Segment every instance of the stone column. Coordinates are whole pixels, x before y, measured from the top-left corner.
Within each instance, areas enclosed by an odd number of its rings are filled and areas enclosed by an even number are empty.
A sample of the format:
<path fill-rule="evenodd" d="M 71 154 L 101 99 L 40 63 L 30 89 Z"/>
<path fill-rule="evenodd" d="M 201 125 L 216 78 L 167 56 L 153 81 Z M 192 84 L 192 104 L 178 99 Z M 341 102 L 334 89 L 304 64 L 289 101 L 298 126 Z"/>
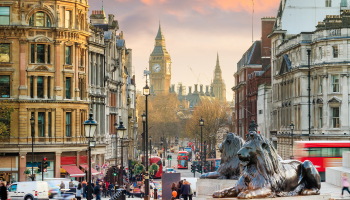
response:
<path fill-rule="evenodd" d="M 45 109 L 45 123 L 44 127 L 45 125 L 45 130 L 44 137 L 46 137 L 47 139 L 48 135 L 48 115 L 49 109 Z"/>
<path fill-rule="evenodd" d="M 27 94 L 28 98 L 31 98 L 30 93 L 31 95 L 31 90 L 30 86 L 31 76 L 28 76 L 27 81 L 27 87 L 28 85 L 27 90 Z"/>
<path fill-rule="evenodd" d="M 27 175 L 23 173 L 26 169 L 26 156 L 27 152 L 19 152 L 19 177 L 18 181 L 21 182 L 27 181 Z"/>
<path fill-rule="evenodd" d="M 328 134 L 329 132 L 330 126 L 329 128 L 330 119 L 328 113 L 328 94 L 329 90 L 328 85 L 328 80 L 329 80 L 327 75 L 323 75 L 323 105 L 322 109 L 323 111 L 323 125 L 322 132 L 325 132 L 323 133 Z M 325 73 L 327 73 L 326 71 Z"/>
<path fill-rule="evenodd" d="M 54 77 L 52 76 L 49 77 L 50 81 L 50 99 L 53 99 L 54 93 Z"/>
<path fill-rule="evenodd" d="M 72 132 L 71 136 L 73 139 L 76 135 L 76 112 L 77 114 L 76 109 L 73 109 L 71 112 L 71 134 Z M 71 141 L 73 141 L 72 139 Z"/>
<path fill-rule="evenodd" d="M 44 83 L 44 99 L 48 99 L 47 89 L 48 85 L 48 76 L 44 76 L 44 81 L 43 79 Z"/>
<path fill-rule="evenodd" d="M 27 42 L 23 40 L 20 40 L 20 54 L 19 59 L 20 77 L 19 95 L 19 99 L 23 99 L 27 98 L 26 92 L 27 88 L 26 83 L 25 85 L 26 69 L 26 61 L 25 56 L 26 52 L 25 52 L 27 44 Z"/>
<path fill-rule="evenodd" d="M 33 93 L 33 97 L 36 98 L 37 98 L 37 76 L 33 76 L 33 91 L 34 89 Z"/>
<path fill-rule="evenodd" d="M 54 170 L 55 178 L 60 178 L 60 174 L 61 162 L 61 153 L 63 152 L 56 152 L 55 155 L 55 165 Z"/>
<path fill-rule="evenodd" d="M 349 95 L 348 88 L 348 76 L 350 76 L 346 73 L 342 74 L 341 73 L 342 81 L 342 90 L 343 88 L 342 95 L 342 101 L 340 109 L 341 125 L 341 130 L 349 132 L 349 117 L 348 113 L 349 109 L 349 100 L 348 93 Z M 342 69 L 345 70 L 347 69 Z"/>
<path fill-rule="evenodd" d="M 88 92 L 89 85 L 91 82 L 91 77 L 90 79 L 91 73 L 91 67 L 89 59 L 90 60 L 89 52 L 87 48 L 85 51 L 85 72 L 87 76 L 85 76 L 86 86 L 85 84 L 86 88 L 86 92 Z M 86 100 L 88 98 L 88 94 L 86 94 L 85 97 Z"/>
<path fill-rule="evenodd" d="M 74 51 L 75 55 L 75 100 L 80 100 L 80 96 L 79 83 L 79 53 L 80 45 L 77 43 L 75 43 L 75 53 Z"/>
<path fill-rule="evenodd" d="M 35 125 L 34 124 L 35 135 L 36 139 L 39 135 L 38 130 L 38 109 L 35 109 L 34 113 Z"/>
<path fill-rule="evenodd" d="M 54 99 L 57 100 L 62 100 L 62 89 L 60 84 L 61 80 L 61 59 L 60 55 L 61 53 L 61 45 L 60 47 L 61 42 L 60 41 L 56 41 L 55 44 L 55 92 Z"/>
<path fill-rule="evenodd" d="M 100 88 L 101 73 L 100 72 L 100 54 L 96 54 L 96 86 L 98 93 L 101 93 Z"/>

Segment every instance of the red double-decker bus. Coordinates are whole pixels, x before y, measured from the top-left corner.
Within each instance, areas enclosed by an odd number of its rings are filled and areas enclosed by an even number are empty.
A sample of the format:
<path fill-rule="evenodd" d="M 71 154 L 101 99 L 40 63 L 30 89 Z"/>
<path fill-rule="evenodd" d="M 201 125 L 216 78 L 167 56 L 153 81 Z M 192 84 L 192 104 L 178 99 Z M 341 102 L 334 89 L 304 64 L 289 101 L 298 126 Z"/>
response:
<path fill-rule="evenodd" d="M 177 162 L 177 168 L 180 169 L 188 169 L 188 152 L 186 151 L 179 151 L 178 153 L 177 160 L 178 164 Z"/>
<path fill-rule="evenodd" d="M 321 177 L 321 180 L 324 181 L 325 179 L 325 167 L 338 167 L 342 166 L 342 153 L 345 151 L 350 151 L 350 141 L 298 141 L 294 143 L 296 144 L 295 153 L 295 159 L 296 159 L 302 162 L 306 160 L 310 160 L 314 165 L 318 171 Z"/>

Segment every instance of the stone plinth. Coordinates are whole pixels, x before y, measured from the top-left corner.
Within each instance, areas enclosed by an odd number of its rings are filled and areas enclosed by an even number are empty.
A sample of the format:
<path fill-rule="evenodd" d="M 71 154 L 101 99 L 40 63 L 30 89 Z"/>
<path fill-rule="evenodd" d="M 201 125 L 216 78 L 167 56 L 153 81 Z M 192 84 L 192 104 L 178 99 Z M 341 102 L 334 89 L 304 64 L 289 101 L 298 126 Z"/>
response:
<path fill-rule="evenodd" d="M 237 180 L 221 179 L 197 179 L 196 188 L 196 198 L 197 200 L 199 198 L 204 199 L 212 197 L 213 193 L 218 190 L 220 190 L 226 188 L 235 186 Z"/>
<path fill-rule="evenodd" d="M 322 194 L 320 195 L 316 195 L 300 196 L 286 197 L 268 198 L 254 199 L 257 200 L 329 200 L 331 199 L 331 195 L 329 194 Z M 205 198 L 200 198 L 200 200 L 237 200 L 237 198 L 214 198 L 210 197 L 210 198 L 203 199 Z M 198 199 L 197 197 L 196 200 Z"/>

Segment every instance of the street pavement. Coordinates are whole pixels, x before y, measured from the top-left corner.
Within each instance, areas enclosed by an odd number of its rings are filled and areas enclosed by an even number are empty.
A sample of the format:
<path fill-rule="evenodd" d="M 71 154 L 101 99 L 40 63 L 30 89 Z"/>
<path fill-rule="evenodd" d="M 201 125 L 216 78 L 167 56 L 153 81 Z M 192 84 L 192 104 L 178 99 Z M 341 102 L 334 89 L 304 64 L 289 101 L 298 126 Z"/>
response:
<path fill-rule="evenodd" d="M 175 170 L 177 173 L 181 173 L 181 179 L 186 178 L 193 178 L 194 176 L 194 175 L 191 171 L 191 164 L 189 161 L 188 168 L 189 169 L 177 169 L 177 154 L 171 153 L 168 155 L 172 155 L 172 160 L 170 161 L 166 161 L 166 166 L 175 166 Z M 196 178 L 198 178 L 200 177 L 200 173 L 196 172 L 195 175 Z"/>

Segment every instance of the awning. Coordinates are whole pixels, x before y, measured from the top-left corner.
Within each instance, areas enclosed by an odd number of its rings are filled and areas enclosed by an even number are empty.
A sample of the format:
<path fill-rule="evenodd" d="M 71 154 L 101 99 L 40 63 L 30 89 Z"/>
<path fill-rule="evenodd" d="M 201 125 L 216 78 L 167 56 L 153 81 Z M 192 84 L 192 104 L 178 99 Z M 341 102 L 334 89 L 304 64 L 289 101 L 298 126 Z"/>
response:
<path fill-rule="evenodd" d="M 92 175 L 96 175 L 100 173 L 99 172 L 93 168 L 91 168 L 91 173 Z M 81 167 L 88 171 L 89 169 L 87 164 L 83 164 L 79 166 Z"/>
<path fill-rule="evenodd" d="M 61 168 L 62 168 L 72 177 L 84 177 L 85 175 L 85 173 L 80 170 L 77 166 L 73 165 L 68 165 L 70 166 L 61 166 Z"/>

